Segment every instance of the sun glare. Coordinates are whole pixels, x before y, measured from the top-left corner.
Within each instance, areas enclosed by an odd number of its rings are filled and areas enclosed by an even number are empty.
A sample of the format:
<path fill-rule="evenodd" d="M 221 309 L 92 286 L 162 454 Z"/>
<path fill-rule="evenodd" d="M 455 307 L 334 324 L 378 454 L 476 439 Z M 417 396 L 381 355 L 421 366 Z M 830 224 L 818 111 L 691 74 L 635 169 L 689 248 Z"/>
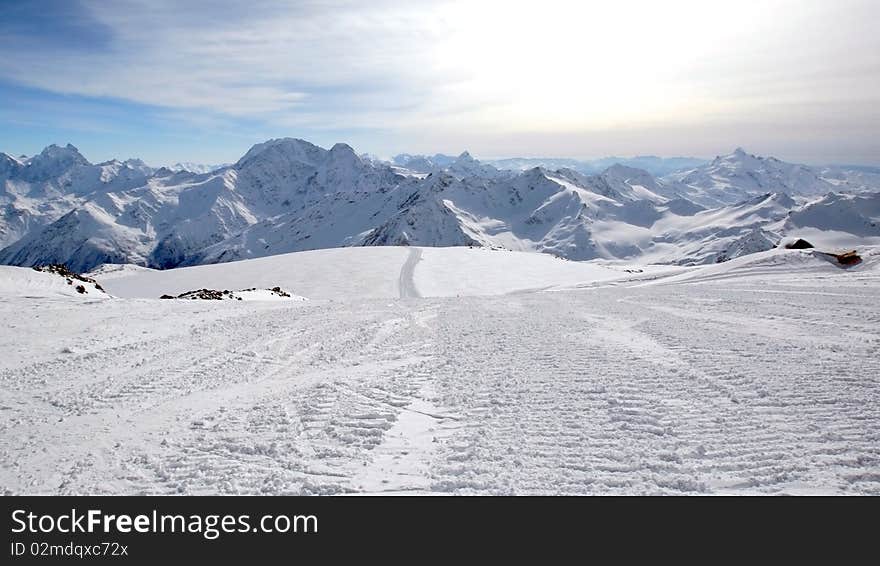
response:
<path fill-rule="evenodd" d="M 756 2 L 741 3 L 720 21 L 715 10 L 706 10 L 705 2 L 684 1 L 660 3 L 647 1 L 597 2 L 569 2 L 554 0 L 542 3 L 539 11 L 532 5 L 489 2 L 456 4 L 446 7 L 438 17 L 453 31 L 436 46 L 437 66 L 459 79 L 448 87 L 455 96 L 489 103 L 479 111 L 483 122 L 542 130 L 601 128 L 676 119 L 722 110 L 701 86 L 700 75 L 712 72 L 713 61 L 738 57 L 755 45 L 760 26 L 745 26 L 747 20 L 768 15 Z"/>

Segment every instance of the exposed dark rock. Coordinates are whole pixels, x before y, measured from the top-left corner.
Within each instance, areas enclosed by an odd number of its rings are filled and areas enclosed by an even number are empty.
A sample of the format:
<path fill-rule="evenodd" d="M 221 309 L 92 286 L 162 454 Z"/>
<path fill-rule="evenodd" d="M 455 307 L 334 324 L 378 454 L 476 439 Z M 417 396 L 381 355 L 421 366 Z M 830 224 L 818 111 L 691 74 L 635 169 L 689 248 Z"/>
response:
<path fill-rule="evenodd" d="M 814 248 L 814 246 L 806 240 L 798 238 L 795 241 L 785 244 L 785 249 L 807 249 Z"/>
<path fill-rule="evenodd" d="M 288 293 L 282 290 L 280 287 L 276 286 L 271 289 L 272 292 L 282 297 L 289 297 L 292 296 Z"/>
<path fill-rule="evenodd" d="M 242 300 L 242 297 L 235 295 L 238 293 L 257 291 L 257 288 L 249 288 L 236 291 L 207 289 L 202 289 L 185 292 L 175 296 L 164 294 L 159 299 L 179 299 L 202 300 Z M 277 286 L 267 290 L 280 297 L 291 297 L 291 294 Z"/>
<path fill-rule="evenodd" d="M 220 300 L 226 298 L 222 291 L 207 289 L 198 289 L 200 290 L 191 291 L 180 294 L 177 298 L 184 299 Z"/>
<path fill-rule="evenodd" d="M 36 266 L 32 267 L 36 271 L 55 274 L 65 278 L 68 285 L 72 285 L 74 280 L 92 284 L 98 290 L 103 292 L 104 290 L 101 285 L 97 283 L 96 279 L 84 276 L 71 270 L 64 265 L 60 264 L 50 264 L 46 265 Z M 75 289 L 82 294 L 88 293 L 83 285 L 79 285 Z"/>

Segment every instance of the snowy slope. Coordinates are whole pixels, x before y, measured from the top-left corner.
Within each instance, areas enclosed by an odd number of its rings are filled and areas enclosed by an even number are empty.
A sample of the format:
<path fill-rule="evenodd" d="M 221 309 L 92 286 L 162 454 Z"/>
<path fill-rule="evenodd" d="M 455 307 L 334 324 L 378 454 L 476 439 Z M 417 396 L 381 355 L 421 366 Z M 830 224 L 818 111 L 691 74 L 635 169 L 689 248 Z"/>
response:
<path fill-rule="evenodd" d="M 491 250 L 483 248 L 420 248 L 420 260 L 415 269 L 415 286 L 422 297 L 495 295 L 531 291 L 628 279 L 625 271 L 598 264 L 569 261 L 543 254 Z"/>
<path fill-rule="evenodd" d="M 837 191 L 857 192 L 862 191 L 876 191 L 880 185 L 880 167 L 860 166 L 830 166 L 821 168 L 820 173 L 823 179 L 835 186 Z"/>
<path fill-rule="evenodd" d="M 707 266 L 647 282 L 641 285 L 668 285 L 686 283 L 724 282 L 730 280 L 762 279 L 772 277 L 795 280 L 806 277 L 836 275 L 846 272 L 857 272 L 867 270 L 876 270 L 876 257 L 880 247 L 872 246 L 858 249 L 860 253 L 871 260 L 854 266 L 841 266 L 832 258 L 815 249 L 800 250 L 776 249 L 762 251 L 739 257 L 723 263 Z"/>
<path fill-rule="evenodd" d="M 112 295 L 127 298 L 156 298 L 163 294 L 175 295 L 200 288 L 226 289 L 265 288 L 279 286 L 286 291 L 312 299 L 359 300 L 364 298 L 423 297 L 490 295 L 594 282 L 627 279 L 630 275 L 619 268 L 562 260 L 548 255 L 461 247 L 449 248 L 383 247 L 331 249 L 293 253 L 242 261 L 158 271 L 126 267 L 121 273 L 105 267 L 92 273 Z"/>
<path fill-rule="evenodd" d="M 790 214 L 787 223 L 790 228 L 811 227 L 823 230 L 843 232 L 862 237 L 880 237 L 880 191 L 855 194 L 843 194 L 833 193 L 811 202 Z"/>
<path fill-rule="evenodd" d="M 279 286 L 287 292 L 313 299 L 337 299 L 399 296 L 398 288 L 399 272 L 407 257 L 407 250 L 403 248 L 383 247 L 364 249 L 332 249 L 274 256 L 237 262 L 162 270 L 141 271 L 126 275 L 103 279 L 99 272 L 95 275 L 110 294 L 125 298 L 157 298 L 163 294 L 177 295 L 184 292 L 202 288 L 222 289 L 269 288 Z"/>
<path fill-rule="evenodd" d="M 816 250 L 755 249 L 746 254 L 731 254 L 730 261 L 689 268 L 674 268 L 615 262 L 579 262 L 563 260 L 549 255 L 465 247 L 383 247 L 329 249 L 284 254 L 249 260 L 166 270 L 152 270 L 134 266 L 105 266 L 91 273 L 110 294 L 124 298 L 157 298 L 163 294 L 176 295 L 199 288 L 226 289 L 269 288 L 278 286 L 287 291 L 312 299 L 353 301 L 368 298 L 484 296 L 634 283 L 666 284 L 779 273 L 796 275 L 802 271 L 810 273 L 838 273 L 842 268 Z M 880 256 L 875 246 L 858 248 L 867 257 Z M 866 261 L 850 270 L 861 270 L 874 263 Z"/>
<path fill-rule="evenodd" d="M 678 268 L 680 279 L 653 285 L 616 281 L 560 289 L 560 282 L 605 276 L 600 268 L 541 255 L 483 250 L 386 247 L 329 250 L 159 272 L 141 271 L 105 281 L 132 296 L 154 297 L 172 282 L 182 287 L 250 286 L 255 277 L 301 284 L 288 290 L 347 300 L 277 301 L 198 301 L 125 298 L 86 300 L 54 295 L 56 282 L 26 268 L 0 267 L 0 282 L 19 281 L 11 294 L 0 291 L 0 323 L 15 339 L 0 341 L 0 378 L 4 386 L 0 418 L 0 486 L 5 494 L 475 494 L 486 495 L 629 494 L 880 494 L 876 436 L 880 425 L 880 346 L 876 328 L 880 315 L 880 254 L 868 249 L 864 266 L 843 270 L 800 251 L 766 252 L 707 267 Z M 521 285 L 554 289 L 487 296 L 413 298 L 413 292 L 504 292 Z"/>
<path fill-rule="evenodd" d="M 86 276 L 94 278 L 99 278 L 103 281 L 120 277 L 152 272 L 156 270 L 133 264 L 103 264 L 85 274 Z"/>
<path fill-rule="evenodd" d="M 52 273 L 40 272 L 30 268 L 7 266 L 0 266 L 0 300 L 9 301 L 18 298 L 26 298 L 59 297 L 83 299 L 106 298 L 109 296 L 102 290 L 97 288 L 94 283 L 68 278 Z M 75 288 L 82 285 L 85 292 L 81 293 Z"/>

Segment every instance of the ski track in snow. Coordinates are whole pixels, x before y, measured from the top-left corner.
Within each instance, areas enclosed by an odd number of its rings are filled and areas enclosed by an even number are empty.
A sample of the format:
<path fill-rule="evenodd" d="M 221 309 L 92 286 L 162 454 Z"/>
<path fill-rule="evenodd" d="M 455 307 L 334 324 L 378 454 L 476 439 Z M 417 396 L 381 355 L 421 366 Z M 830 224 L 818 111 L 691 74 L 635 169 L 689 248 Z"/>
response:
<path fill-rule="evenodd" d="M 398 284 L 399 288 L 400 298 L 417 298 L 421 296 L 416 288 L 414 280 L 415 269 L 422 256 L 422 249 L 413 247 L 408 249 L 408 256 L 401 270 Z"/>
<path fill-rule="evenodd" d="M 509 296 L 342 302 L 216 304 L 177 301 L 111 300 L 82 304 L 60 299 L 0 301 L 0 323 L 32 341 L 44 335 L 42 347 L 3 341 L 0 362 L 0 488 L 7 493 L 193 493 L 317 494 L 364 493 L 563 494 L 851 493 L 880 494 L 880 289 L 875 276 L 832 279 L 768 279 L 760 284 L 725 281 L 633 288 L 618 286 Z M 420 254 L 413 248 L 400 276 L 401 297 L 417 297 L 411 278 Z M 132 322 L 163 319 L 164 325 Z"/>

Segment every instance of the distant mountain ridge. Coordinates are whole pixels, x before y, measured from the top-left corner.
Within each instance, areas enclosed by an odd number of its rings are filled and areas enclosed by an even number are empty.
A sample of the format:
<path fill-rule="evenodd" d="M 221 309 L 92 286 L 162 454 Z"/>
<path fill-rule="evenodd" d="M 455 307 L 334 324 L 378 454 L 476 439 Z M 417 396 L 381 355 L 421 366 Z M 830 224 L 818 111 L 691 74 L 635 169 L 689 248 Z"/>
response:
<path fill-rule="evenodd" d="M 324 149 L 301 139 L 283 138 L 256 144 L 237 163 L 202 172 L 150 167 L 137 159 L 90 164 L 74 146 L 50 146 L 33 158 L 16 158 L 0 152 L 0 263 L 19 265 L 61 263 L 82 272 L 105 263 L 128 263 L 157 268 L 213 263 L 312 249 L 364 245 L 481 246 L 550 253 L 573 260 L 614 259 L 668 263 L 710 263 L 770 248 L 784 236 L 808 232 L 817 238 L 829 233 L 835 242 L 877 239 L 879 181 L 871 170 L 809 167 L 751 155 L 743 150 L 662 177 L 617 161 L 595 174 L 568 167 L 501 168 L 475 159 L 466 151 L 458 156 L 399 156 L 390 162 L 358 156 L 346 143 Z"/>
<path fill-rule="evenodd" d="M 185 171 L 199 174 L 204 173 L 208 173 L 229 166 L 229 163 L 217 164 L 208 164 L 185 161 L 183 162 L 178 162 L 173 165 L 167 167 L 170 171 L 178 172 Z"/>
<path fill-rule="evenodd" d="M 687 157 L 674 157 L 666 158 L 654 156 L 638 156 L 629 158 L 619 157 L 609 157 L 592 160 L 562 159 L 554 158 L 509 158 L 486 161 L 499 169 L 524 170 L 537 166 L 554 169 L 559 168 L 569 168 L 585 174 L 595 174 L 617 164 L 644 170 L 655 176 L 662 176 L 685 169 L 696 167 L 706 162 L 702 159 Z"/>
<path fill-rule="evenodd" d="M 597 174 L 616 164 L 642 169 L 656 176 L 662 176 L 677 171 L 698 166 L 706 162 L 702 159 L 686 157 L 663 158 L 655 156 L 638 156 L 630 158 L 610 157 L 592 160 L 582 160 L 570 158 L 547 158 L 521 157 L 481 160 L 482 163 L 503 171 L 521 172 L 536 167 L 541 167 L 553 170 L 565 168 L 584 174 Z M 435 154 L 431 156 L 407 154 L 399 154 L 391 159 L 390 163 L 396 166 L 420 173 L 445 170 L 455 161 L 462 158 L 441 154 Z"/>

